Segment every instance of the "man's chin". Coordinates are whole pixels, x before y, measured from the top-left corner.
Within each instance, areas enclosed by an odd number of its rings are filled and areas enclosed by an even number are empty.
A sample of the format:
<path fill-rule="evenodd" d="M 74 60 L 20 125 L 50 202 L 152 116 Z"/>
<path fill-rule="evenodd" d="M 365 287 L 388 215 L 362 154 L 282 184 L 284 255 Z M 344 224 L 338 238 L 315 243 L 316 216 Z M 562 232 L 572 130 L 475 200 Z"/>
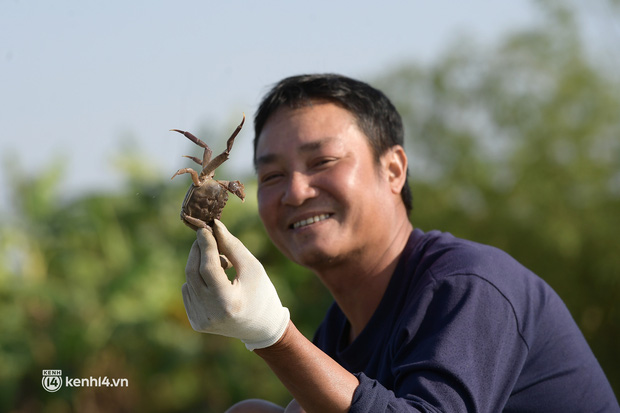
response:
<path fill-rule="evenodd" d="M 316 248 L 305 248 L 301 251 L 290 252 L 288 256 L 291 260 L 300 265 L 315 270 L 319 270 L 325 267 L 334 265 L 338 262 L 337 256 L 322 249 Z"/>

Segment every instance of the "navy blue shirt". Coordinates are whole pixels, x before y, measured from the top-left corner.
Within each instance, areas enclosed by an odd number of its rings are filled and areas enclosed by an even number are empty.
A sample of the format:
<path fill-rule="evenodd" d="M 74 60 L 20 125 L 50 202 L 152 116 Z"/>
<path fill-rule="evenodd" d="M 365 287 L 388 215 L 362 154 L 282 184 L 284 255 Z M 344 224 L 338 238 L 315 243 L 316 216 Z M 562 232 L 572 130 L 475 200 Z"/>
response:
<path fill-rule="evenodd" d="M 501 250 L 456 238 L 449 234 L 436 231 L 425 233 L 416 228 L 411 235 L 381 302 L 366 327 L 353 342 L 349 343 L 349 322 L 334 302 L 316 333 L 314 343 L 360 380 L 350 412 L 556 412 L 620 412 L 620 408 L 609 383 L 584 338 L 561 299 L 545 282 Z"/>

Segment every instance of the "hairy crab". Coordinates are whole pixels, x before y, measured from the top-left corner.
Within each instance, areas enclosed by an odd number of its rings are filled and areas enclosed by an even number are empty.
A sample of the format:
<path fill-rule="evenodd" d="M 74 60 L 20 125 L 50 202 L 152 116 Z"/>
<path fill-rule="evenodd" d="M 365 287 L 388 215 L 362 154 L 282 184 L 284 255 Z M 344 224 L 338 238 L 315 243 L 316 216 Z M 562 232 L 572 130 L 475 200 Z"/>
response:
<path fill-rule="evenodd" d="M 187 192 L 183 202 L 180 215 L 183 222 L 192 229 L 206 228 L 216 219 L 220 219 L 222 211 L 228 199 L 228 192 L 235 194 L 243 201 L 245 197 L 244 186 L 240 181 L 221 181 L 213 179 L 215 170 L 228 159 L 235 138 L 243 126 L 245 119 L 245 114 L 242 120 L 228 140 L 226 149 L 219 155 L 212 159 L 212 151 L 207 144 L 188 132 L 176 129 L 171 130 L 182 134 L 196 144 L 204 149 L 202 160 L 192 156 L 185 156 L 203 167 L 200 173 L 190 168 L 181 168 L 170 179 L 182 174 L 189 173 L 192 178 L 192 183 Z"/>

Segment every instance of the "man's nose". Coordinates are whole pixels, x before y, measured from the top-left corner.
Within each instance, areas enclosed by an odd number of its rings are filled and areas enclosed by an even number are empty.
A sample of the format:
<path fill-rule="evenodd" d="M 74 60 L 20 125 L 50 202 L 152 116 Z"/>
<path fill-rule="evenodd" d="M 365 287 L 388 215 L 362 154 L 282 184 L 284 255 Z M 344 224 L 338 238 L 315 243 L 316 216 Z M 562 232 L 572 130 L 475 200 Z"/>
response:
<path fill-rule="evenodd" d="M 282 198 L 282 203 L 286 205 L 297 206 L 302 205 L 307 200 L 317 196 L 318 190 L 313 186 L 311 177 L 302 173 L 296 172 L 291 175 L 288 184 Z"/>

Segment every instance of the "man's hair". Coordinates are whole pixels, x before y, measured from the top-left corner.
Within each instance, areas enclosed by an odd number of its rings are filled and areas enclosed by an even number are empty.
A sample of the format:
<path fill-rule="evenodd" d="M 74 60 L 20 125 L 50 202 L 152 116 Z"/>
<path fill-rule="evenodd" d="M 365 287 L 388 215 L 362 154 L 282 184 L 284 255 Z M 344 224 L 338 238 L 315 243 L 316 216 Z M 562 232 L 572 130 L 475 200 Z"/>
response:
<path fill-rule="evenodd" d="M 320 101 L 333 103 L 349 111 L 354 117 L 358 126 L 368 140 L 376 162 L 380 162 L 380 157 L 389 149 L 396 145 L 404 146 L 404 131 L 401 116 L 388 98 L 380 91 L 363 82 L 340 75 L 334 74 L 307 74 L 285 78 L 275 85 L 263 98 L 254 119 L 255 136 L 254 141 L 254 163 L 256 163 L 256 152 L 259 136 L 269 117 L 282 107 L 297 109 Z M 408 213 L 412 210 L 412 197 L 407 178 L 401 192 L 401 196 Z"/>

